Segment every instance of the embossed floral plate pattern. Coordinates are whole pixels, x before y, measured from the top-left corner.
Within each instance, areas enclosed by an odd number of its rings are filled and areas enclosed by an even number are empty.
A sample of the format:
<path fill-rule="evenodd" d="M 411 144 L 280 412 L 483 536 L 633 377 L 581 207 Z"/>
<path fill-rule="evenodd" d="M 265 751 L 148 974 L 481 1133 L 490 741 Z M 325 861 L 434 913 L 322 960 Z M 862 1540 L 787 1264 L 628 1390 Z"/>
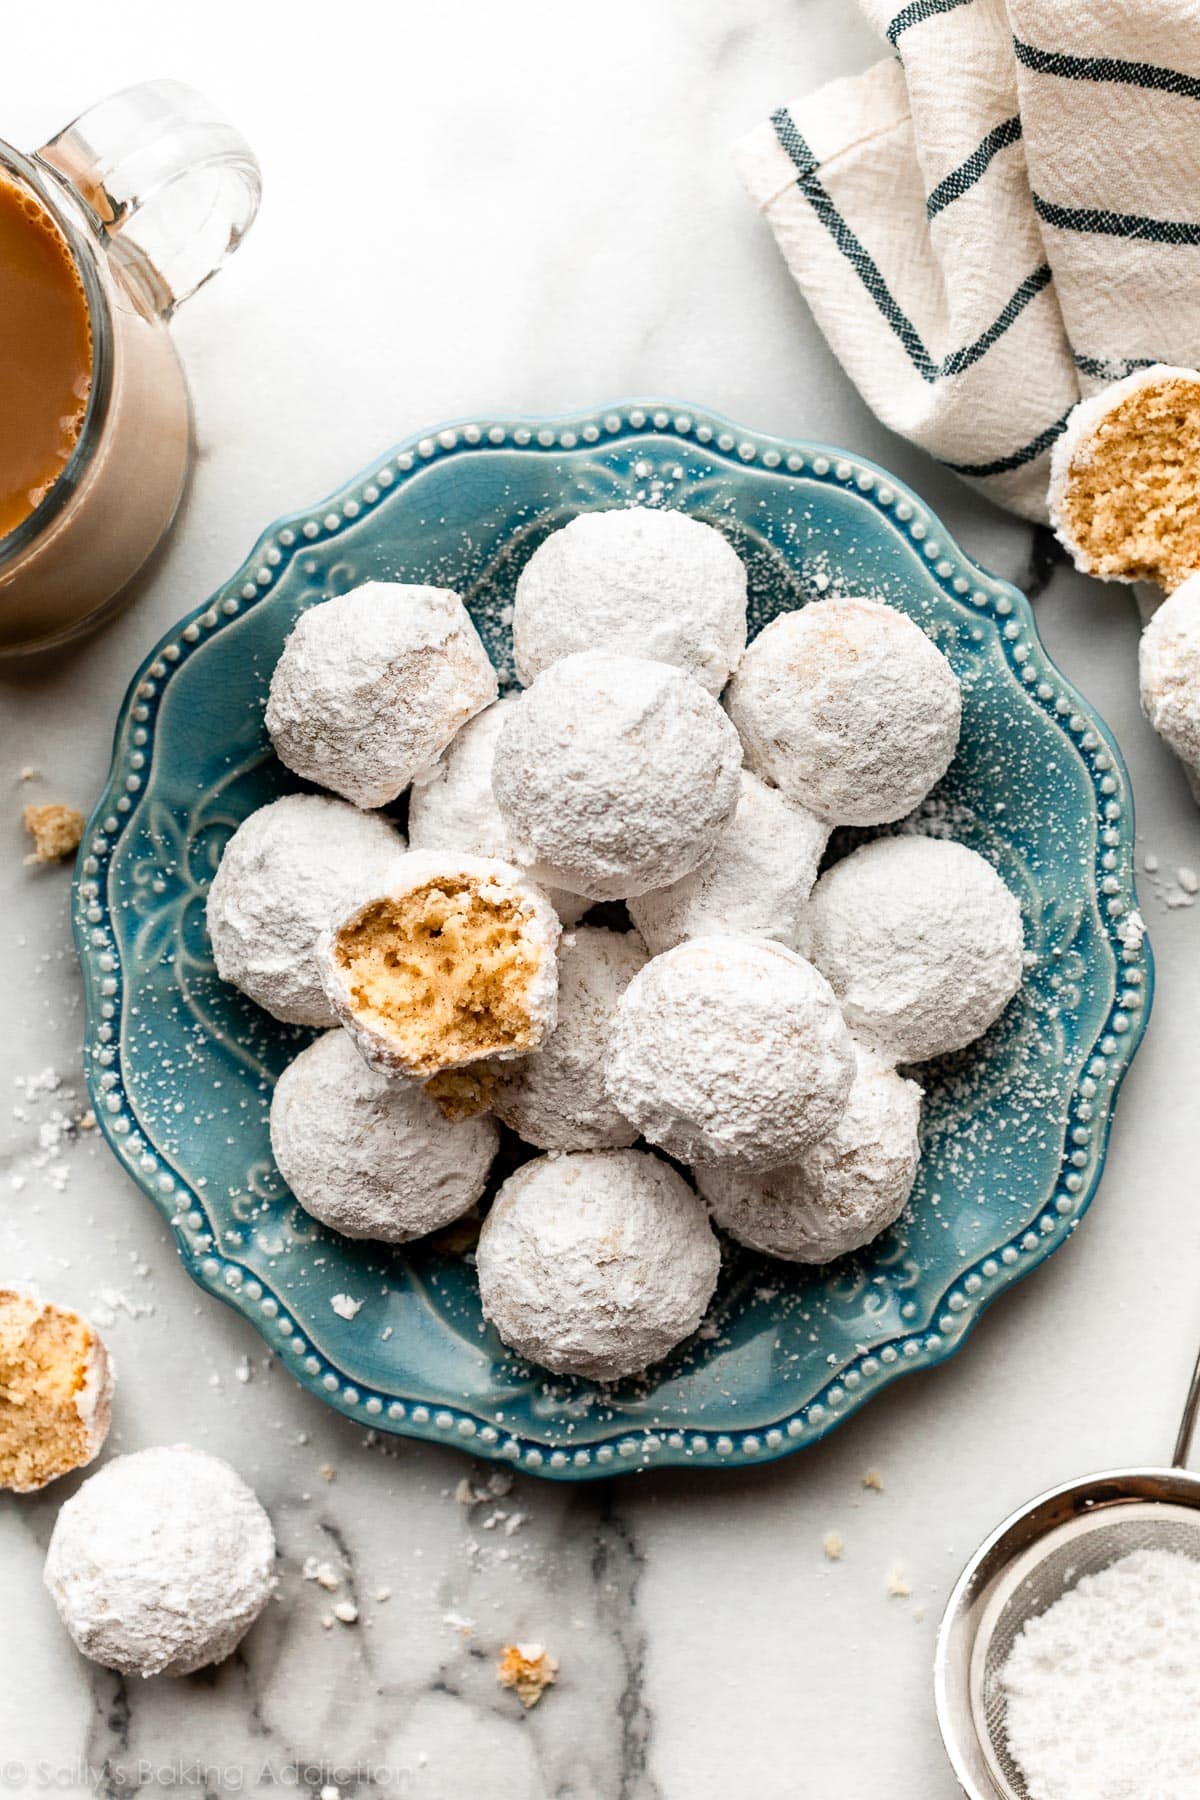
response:
<path fill-rule="evenodd" d="M 935 1364 L 957 1349 L 986 1304 L 1066 1241 L 1100 1178 L 1116 1093 L 1143 1030 L 1152 988 L 1151 960 L 1134 915 L 1132 808 L 1125 769 L 1106 729 L 1045 655 L 1025 598 L 971 564 L 917 498 L 880 469 L 838 450 L 760 437 L 690 407 L 649 403 L 559 420 L 462 422 L 404 444 L 322 505 L 271 526 L 233 579 L 165 638 L 135 677 L 118 724 L 111 777 L 80 852 L 75 920 L 88 1000 L 88 1072 L 97 1116 L 118 1159 L 169 1220 L 195 1281 L 247 1316 L 302 1384 L 365 1426 L 451 1443 L 546 1475 L 580 1479 L 653 1463 L 725 1466 L 777 1456 L 814 1441 L 902 1372 Z M 481 1317 L 472 1258 L 454 1238 L 400 1252 L 345 1240 L 319 1226 L 294 1203 L 271 1160 L 267 1119 L 273 1080 L 312 1034 L 280 1025 L 216 978 L 205 928 L 205 892 L 229 833 L 256 807 L 299 784 L 273 758 L 261 718 L 270 671 L 300 610 L 370 578 L 433 582 L 462 592 L 504 680 L 511 682 L 509 612 L 517 571 L 543 536 L 581 509 L 636 503 L 684 508 L 727 532 L 748 565 L 752 632 L 783 610 L 840 590 L 877 594 L 909 613 L 949 657 L 964 687 L 960 752 L 914 827 L 957 837 L 987 855 L 1022 901 L 1030 967 L 1021 993 L 984 1040 L 924 1071 L 923 1161 L 911 1202 L 899 1224 L 861 1254 L 809 1272 L 728 1248 L 719 1292 L 702 1331 L 649 1376 L 608 1391 L 548 1375 L 510 1356 Z M 338 1293 L 363 1302 L 352 1319 L 332 1309 Z"/>

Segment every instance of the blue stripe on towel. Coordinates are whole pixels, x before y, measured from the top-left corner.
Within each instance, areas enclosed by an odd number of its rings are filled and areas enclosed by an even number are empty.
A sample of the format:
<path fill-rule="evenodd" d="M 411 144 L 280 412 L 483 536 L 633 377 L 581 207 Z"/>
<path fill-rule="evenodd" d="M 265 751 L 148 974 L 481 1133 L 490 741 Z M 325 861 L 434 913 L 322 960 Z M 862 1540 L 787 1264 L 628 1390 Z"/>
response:
<path fill-rule="evenodd" d="M 977 148 L 933 189 L 927 200 L 927 216 L 931 219 L 960 197 L 978 182 L 998 152 L 1020 140 L 1022 133 L 1022 124 L 1019 116 L 1014 115 L 999 124 L 985 136 Z"/>
<path fill-rule="evenodd" d="M 1111 381 L 1116 381 L 1142 369 L 1154 366 L 1165 359 L 1152 357 L 1140 358 L 1100 358 L 1075 353 L 1072 360 L 1081 372 L 1091 377 Z"/>
<path fill-rule="evenodd" d="M 856 271 L 884 319 L 903 345 L 918 373 L 928 382 L 936 381 L 937 369 L 916 328 L 893 297 L 879 268 L 843 217 L 817 177 L 817 162 L 787 110 L 781 107 L 770 116 L 778 140 L 796 168 L 798 184 L 839 249 Z"/>
<path fill-rule="evenodd" d="M 895 47 L 898 37 L 906 30 L 932 17 L 949 12 L 971 2 L 971 0 L 910 0 L 910 4 L 906 5 L 893 17 L 886 30 L 887 40 Z"/>
<path fill-rule="evenodd" d="M 944 359 L 937 371 L 940 376 L 958 375 L 979 360 L 1005 332 L 1033 298 L 1052 282 L 1052 272 L 1048 264 L 1043 264 L 1033 271 L 1020 285 L 996 319 L 973 343 L 953 352 Z"/>
<path fill-rule="evenodd" d="M 973 342 L 949 353 L 940 363 L 933 358 L 915 326 L 893 296 L 880 269 L 847 222 L 818 178 L 816 160 L 787 110 L 782 107 L 770 116 L 778 140 L 797 171 L 797 184 L 818 217 L 861 280 L 881 314 L 904 347 L 918 375 L 931 384 L 943 377 L 960 374 L 979 360 L 1006 331 L 1034 297 L 1051 283 L 1052 273 L 1045 263 L 1024 279 L 994 321 Z"/>
<path fill-rule="evenodd" d="M 1089 234 L 1097 234 L 1171 245 L 1200 245 L 1200 222 L 1161 220 L 1143 216 L 1093 208 L 1067 207 L 1047 200 L 1035 193 L 1033 199 L 1036 212 L 1043 221 L 1055 228 Z"/>
<path fill-rule="evenodd" d="M 1075 80 L 1122 83 L 1176 94 L 1200 100 L 1200 79 L 1175 70 L 1151 64 L 1106 57 L 1084 57 L 1040 49 L 1014 37 L 1014 48 L 1017 60 L 1032 71 Z"/>
<path fill-rule="evenodd" d="M 995 459 L 989 462 L 976 464 L 963 464 L 945 461 L 943 465 L 955 473 L 968 477 L 979 479 L 1000 475 L 1024 466 L 1045 452 L 1065 430 L 1072 409 L 1069 408 L 1061 417 L 1021 448 L 1007 456 Z"/>

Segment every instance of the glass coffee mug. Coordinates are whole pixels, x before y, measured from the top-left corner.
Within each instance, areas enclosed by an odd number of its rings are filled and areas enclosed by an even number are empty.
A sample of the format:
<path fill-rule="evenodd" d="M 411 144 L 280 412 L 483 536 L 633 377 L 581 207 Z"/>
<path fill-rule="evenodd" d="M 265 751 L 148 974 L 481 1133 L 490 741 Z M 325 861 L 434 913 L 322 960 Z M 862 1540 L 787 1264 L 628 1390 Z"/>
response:
<path fill-rule="evenodd" d="M 172 521 L 184 486 L 191 448 L 190 411 L 185 376 L 166 325 L 176 307 L 214 274 L 254 221 L 260 194 L 260 169 L 243 138 L 195 91 L 172 80 L 136 86 L 101 102 L 28 157 L 0 142 L 0 655 L 44 648 L 95 624 L 148 559 Z"/>

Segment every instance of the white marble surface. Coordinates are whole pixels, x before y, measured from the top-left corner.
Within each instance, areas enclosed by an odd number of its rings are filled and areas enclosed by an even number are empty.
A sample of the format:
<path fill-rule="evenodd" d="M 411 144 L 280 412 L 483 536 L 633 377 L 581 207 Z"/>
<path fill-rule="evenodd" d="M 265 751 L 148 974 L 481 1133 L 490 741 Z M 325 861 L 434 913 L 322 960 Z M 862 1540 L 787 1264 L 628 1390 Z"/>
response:
<path fill-rule="evenodd" d="M 499 1507 L 526 1515 L 511 1538 L 452 1496 L 469 1463 L 447 1449 L 375 1444 L 297 1390 L 239 1319 L 199 1297 L 175 1262 L 167 1232 L 93 1136 L 46 1157 L 37 1130 L 56 1112 L 78 1114 L 79 990 L 67 933 L 67 873 L 24 870 L 17 808 L 31 796 L 93 802 L 127 673 L 162 629 L 227 575 L 271 516 L 316 498 L 397 437 L 446 416 L 490 410 L 552 411 L 643 391 L 702 401 L 762 430 L 827 437 L 878 458 L 918 486 L 969 551 L 1019 582 L 1036 573 L 1030 531 L 992 512 L 876 426 L 830 359 L 731 174 L 727 143 L 783 97 L 875 54 L 848 0 L 368 1 L 351 9 L 210 0 L 201 11 L 128 0 L 101 9 L 66 0 L 7 19 L 4 136 L 32 146 L 97 94 L 144 75 L 180 73 L 211 93 L 252 136 L 266 172 L 262 218 L 237 261 L 177 321 L 195 392 L 199 458 L 186 515 L 155 578 L 116 625 L 69 655 L 0 674 L 0 880 L 8 961 L 0 1049 L 0 1277 L 25 1277 L 107 1316 L 121 1369 L 114 1447 L 186 1438 L 232 1458 L 272 1509 L 284 1554 L 280 1597 L 236 1659 L 211 1678 L 132 1685 L 87 1667 L 72 1654 L 40 1585 L 40 1563 L 60 1494 L 0 1504 L 0 1782 L 156 1791 L 171 1776 L 211 1791 L 300 1764 L 298 1788 L 516 1800 L 697 1800 L 752 1791 L 758 1800 L 952 1800 L 931 1707 L 930 1662 L 937 1615 L 958 1566 L 1000 1514 L 1049 1482 L 1112 1461 L 1165 1458 L 1200 1322 L 1199 912 L 1144 896 L 1161 980 L 1154 1022 L 1123 1097 L 1104 1187 L 1078 1238 L 985 1319 L 957 1362 L 893 1388 L 817 1449 L 768 1468 L 558 1488 L 523 1478 Z M 1057 568 L 1037 604 L 1049 649 L 1113 724 L 1134 772 L 1143 845 L 1169 869 L 1200 860 L 1200 825 L 1181 776 L 1136 710 L 1133 604 Z M 496 1649 L 510 1637 L 543 1639 L 562 1663 L 559 1685 L 528 1718 L 492 1678 Z M 330 1598 L 298 1572 L 308 1554 L 333 1560 L 363 1612 L 359 1625 L 322 1627 Z M 65 1085 L 24 1108 L 18 1083 L 50 1066 Z M 912 1599 L 888 1599 L 884 1579 L 896 1563 L 910 1572 Z M 824 1561 L 820 1539 L 832 1527 L 846 1540 L 843 1562 Z M 860 1487 L 869 1465 L 882 1470 L 882 1494 Z M 26 763 L 44 772 L 34 788 L 15 780 Z"/>

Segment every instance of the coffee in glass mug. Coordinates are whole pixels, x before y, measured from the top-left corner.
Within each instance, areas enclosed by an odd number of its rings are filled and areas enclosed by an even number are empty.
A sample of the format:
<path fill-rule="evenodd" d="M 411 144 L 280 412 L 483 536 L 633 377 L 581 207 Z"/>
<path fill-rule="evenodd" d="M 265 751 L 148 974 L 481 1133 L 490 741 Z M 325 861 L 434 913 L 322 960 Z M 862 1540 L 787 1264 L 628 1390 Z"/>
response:
<path fill-rule="evenodd" d="M 144 84 L 105 100 L 29 157 L 0 142 L 0 655 L 46 647 L 90 627 L 115 601 L 164 536 L 180 500 L 190 456 L 190 411 L 185 377 L 166 325 L 175 308 L 215 272 L 252 223 L 260 194 L 258 166 L 242 138 L 194 91 L 174 81 Z"/>

